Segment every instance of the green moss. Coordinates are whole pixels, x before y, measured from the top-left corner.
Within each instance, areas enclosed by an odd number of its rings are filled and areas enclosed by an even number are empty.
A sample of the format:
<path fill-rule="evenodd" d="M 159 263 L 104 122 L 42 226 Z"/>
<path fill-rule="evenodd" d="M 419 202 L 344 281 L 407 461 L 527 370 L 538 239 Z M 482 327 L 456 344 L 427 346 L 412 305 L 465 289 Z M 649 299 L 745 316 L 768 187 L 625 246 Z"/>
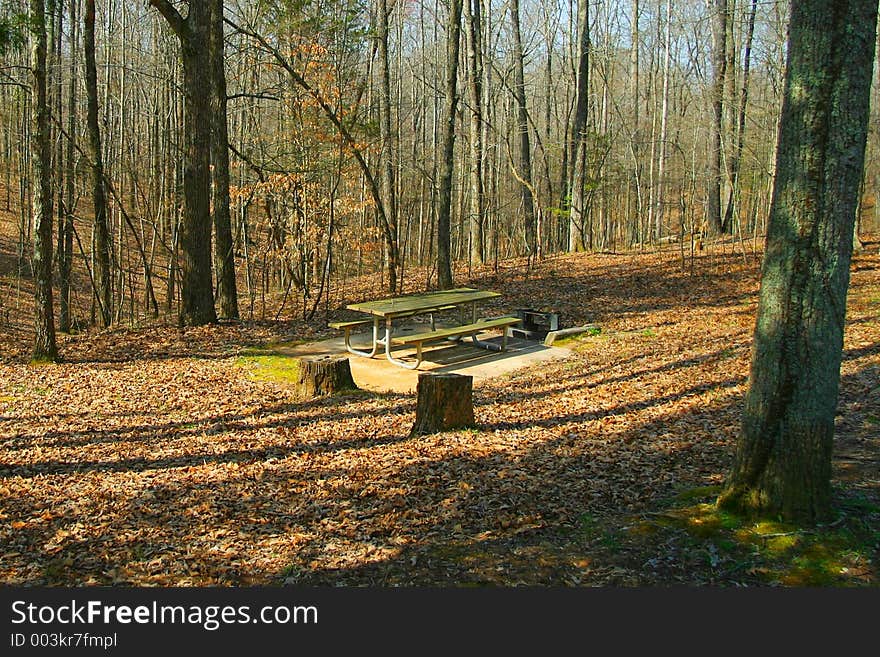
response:
<path fill-rule="evenodd" d="M 662 520 L 660 522 L 654 523 L 643 522 L 632 526 L 628 529 L 628 534 L 634 536 L 647 537 L 655 535 L 659 533 L 663 527 L 664 524 Z"/>
<path fill-rule="evenodd" d="M 774 536 L 767 541 L 765 548 L 769 554 L 776 556 L 782 556 L 788 553 L 798 545 L 801 539 L 796 535 L 784 535 L 782 536 Z"/>
<path fill-rule="evenodd" d="M 583 513 L 578 518 L 577 524 L 579 533 L 586 537 L 593 536 L 598 527 L 598 523 L 595 517 L 588 513 Z"/>
<path fill-rule="evenodd" d="M 720 494 L 722 487 L 719 485 L 712 485 L 686 489 L 676 494 L 674 501 L 680 503 L 694 502 L 700 500 L 708 500 L 716 498 Z"/>
<path fill-rule="evenodd" d="M 600 541 L 601 545 L 607 549 L 615 551 L 619 549 L 623 543 L 622 542 L 622 537 L 617 532 L 609 531 L 602 536 Z"/>
<path fill-rule="evenodd" d="M 277 354 L 266 353 L 242 356 L 238 360 L 238 365 L 249 370 L 251 378 L 258 381 L 265 381 L 295 383 L 299 380 L 300 367 L 298 358 Z"/>
<path fill-rule="evenodd" d="M 880 506 L 872 501 L 862 496 L 854 496 L 843 501 L 840 505 L 842 510 L 846 512 L 855 513 L 880 514 Z"/>
<path fill-rule="evenodd" d="M 691 514 L 685 514 L 686 524 L 685 528 L 693 535 L 706 540 L 717 540 L 724 532 L 735 529 L 741 524 L 740 519 L 725 512 L 719 511 L 710 502 L 691 507 Z"/>
<path fill-rule="evenodd" d="M 608 336 L 602 333 L 601 328 L 597 327 L 592 327 L 584 332 L 561 337 L 554 340 L 553 347 L 563 347 L 578 352 L 584 351 L 597 341 L 602 340 L 606 340 Z"/>
<path fill-rule="evenodd" d="M 877 505 L 865 499 L 853 499 L 841 504 L 841 509 L 852 512 L 852 517 L 842 516 L 840 524 L 830 528 L 801 527 L 769 519 L 758 521 L 719 510 L 714 504 L 706 503 L 671 509 L 643 524 L 640 530 L 627 533 L 631 540 L 654 544 L 661 540 L 663 531 L 679 536 L 683 530 L 689 538 L 684 544 L 692 551 L 721 550 L 729 561 L 738 563 L 736 568 L 749 571 L 752 575 L 771 583 L 780 583 L 787 586 L 842 586 L 861 585 L 876 574 L 866 576 L 865 572 L 874 572 L 865 564 L 870 564 L 878 541 L 876 522 Z M 683 499 L 715 495 L 714 487 L 683 491 L 678 495 Z M 657 532 L 647 532 L 647 525 L 655 528 Z"/>

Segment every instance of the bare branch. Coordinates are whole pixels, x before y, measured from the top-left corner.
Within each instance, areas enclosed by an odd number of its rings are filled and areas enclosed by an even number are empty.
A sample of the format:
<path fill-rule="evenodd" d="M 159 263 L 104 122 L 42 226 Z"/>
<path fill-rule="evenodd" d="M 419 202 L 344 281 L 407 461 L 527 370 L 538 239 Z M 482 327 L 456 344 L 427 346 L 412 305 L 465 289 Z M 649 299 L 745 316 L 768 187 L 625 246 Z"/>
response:
<path fill-rule="evenodd" d="M 172 4 L 167 0 L 150 0 L 150 4 L 161 13 L 177 36 L 182 39 L 186 38 L 188 30 L 186 20 Z"/>

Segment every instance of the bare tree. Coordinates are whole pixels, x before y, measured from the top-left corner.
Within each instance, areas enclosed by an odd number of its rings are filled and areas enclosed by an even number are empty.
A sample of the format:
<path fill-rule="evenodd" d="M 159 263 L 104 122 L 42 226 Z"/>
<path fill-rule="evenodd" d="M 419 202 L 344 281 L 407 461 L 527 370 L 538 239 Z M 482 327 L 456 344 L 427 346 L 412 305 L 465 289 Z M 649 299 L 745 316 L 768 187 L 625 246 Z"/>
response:
<path fill-rule="evenodd" d="M 389 276 L 389 288 L 392 293 L 397 291 L 397 274 L 400 266 L 398 248 L 399 243 L 395 173 L 395 141 L 391 126 L 391 90 L 389 60 L 389 17 L 390 11 L 387 0 L 377 0 L 376 15 L 376 24 L 379 68 L 379 124 L 381 144 L 381 156 L 382 201 L 384 208 L 384 212 L 389 228 L 395 239 L 386 245 L 387 268 Z"/>
<path fill-rule="evenodd" d="M 32 194 L 33 244 L 33 268 L 35 279 L 35 340 L 33 354 L 35 360 L 55 360 L 58 356 L 55 332 L 52 287 L 52 237 L 53 207 L 52 184 L 52 162 L 47 91 L 47 41 L 46 18 L 44 0 L 30 0 L 31 43 L 32 55 L 31 79 L 33 124 L 31 135 L 31 143 L 33 174 L 37 184 Z"/>
<path fill-rule="evenodd" d="M 78 0 L 69 0 L 68 5 L 70 72 L 68 85 L 67 126 L 68 141 L 66 154 L 62 210 L 59 214 L 57 259 L 59 275 L 59 331 L 69 332 L 71 327 L 71 278 L 73 255 L 74 204 L 76 173 L 75 167 L 76 153 L 77 97 L 78 82 L 76 73 L 79 48 L 78 37 Z"/>
<path fill-rule="evenodd" d="M 455 124 L 457 105 L 459 100 L 457 83 L 462 5 L 462 0 L 449 0 L 449 11 L 447 25 L 447 47 L 445 96 L 442 131 L 442 145 L 440 151 L 440 180 L 438 196 L 437 225 L 437 246 L 438 284 L 441 289 L 449 289 L 454 285 L 451 264 L 450 228 L 452 199 L 452 182 L 454 163 Z"/>
<path fill-rule="evenodd" d="M 521 31 L 520 4 L 518 0 L 512 0 L 510 6 L 510 28 L 512 36 L 513 59 L 514 95 L 516 106 L 516 131 L 518 146 L 518 160 L 515 174 L 519 182 L 521 206 L 523 210 L 526 249 L 530 257 L 536 252 L 536 221 L 532 180 L 531 144 L 529 129 L 529 121 L 524 72 L 524 55 Z"/>
<path fill-rule="evenodd" d="M 183 130 L 185 142 L 184 185 L 184 212 L 180 230 L 181 264 L 181 303 L 179 320 L 182 325 L 195 326 L 216 322 L 211 270 L 210 159 L 211 127 L 209 98 L 211 91 L 211 79 L 208 52 L 204 45 L 210 42 L 211 14 L 209 3 L 188 1 L 188 15 L 184 18 L 169 0 L 151 0 L 150 4 L 161 13 L 179 40 L 184 73 L 185 117 Z"/>
<path fill-rule="evenodd" d="M 723 230 L 721 200 L 721 191 L 723 175 L 722 159 L 723 155 L 724 94 L 727 71 L 727 29 L 728 13 L 727 0 L 712 0 L 710 20 L 712 27 L 712 85 L 711 89 L 712 115 L 709 162 L 707 213 L 708 227 L 713 234 L 720 234 Z"/>
<path fill-rule="evenodd" d="M 86 78 L 88 140 L 95 228 L 96 274 L 97 298 L 102 325 L 109 326 L 112 318 L 112 277 L 110 257 L 110 243 L 102 144 L 99 123 L 97 72 L 95 45 L 95 0 L 85 0 L 84 31 L 83 37 Z"/>
<path fill-rule="evenodd" d="M 587 123 L 589 108 L 589 53 L 590 43 L 589 4 L 588 0 L 578 0 L 577 17 L 576 90 L 575 112 L 572 130 L 573 175 L 570 186 L 571 196 L 568 250 L 572 252 L 582 250 L 585 246 L 584 229 L 588 211 L 586 207 L 587 198 L 586 189 L 588 172 L 587 167 L 588 135 Z"/>
<path fill-rule="evenodd" d="M 223 0 L 210 0 L 210 24 L 209 53 L 211 73 L 211 145 L 212 205 L 215 242 L 214 253 L 220 315 L 228 319 L 238 319 L 239 315 L 230 209 L 230 183 L 227 112 L 227 90 L 225 64 Z"/>
<path fill-rule="evenodd" d="M 482 27 L 481 19 L 483 8 L 482 0 L 465 0 L 468 73 L 467 77 L 469 110 L 470 168 L 470 215 L 469 230 L 470 248 L 469 253 L 471 261 L 481 265 L 485 258 L 484 220 L 485 216 L 485 196 L 483 180 L 484 147 L 483 142 L 483 84 Z"/>

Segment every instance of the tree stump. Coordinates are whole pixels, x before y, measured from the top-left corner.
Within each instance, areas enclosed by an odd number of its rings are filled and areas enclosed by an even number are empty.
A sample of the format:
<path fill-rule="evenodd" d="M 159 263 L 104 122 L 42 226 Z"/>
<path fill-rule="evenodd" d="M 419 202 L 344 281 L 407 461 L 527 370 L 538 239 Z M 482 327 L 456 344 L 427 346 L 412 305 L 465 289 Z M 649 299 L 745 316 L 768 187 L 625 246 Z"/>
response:
<path fill-rule="evenodd" d="M 346 390 L 358 390 L 352 376 L 348 357 L 332 356 L 321 356 L 319 357 L 308 357 L 299 359 L 300 371 L 299 369 L 298 388 L 300 393 L 307 398 L 327 395 Z"/>
<path fill-rule="evenodd" d="M 444 374 L 420 373 L 417 386 L 417 397 L 416 420 L 410 435 L 418 435 L 475 426 L 472 394 L 472 376 L 448 373 Z"/>

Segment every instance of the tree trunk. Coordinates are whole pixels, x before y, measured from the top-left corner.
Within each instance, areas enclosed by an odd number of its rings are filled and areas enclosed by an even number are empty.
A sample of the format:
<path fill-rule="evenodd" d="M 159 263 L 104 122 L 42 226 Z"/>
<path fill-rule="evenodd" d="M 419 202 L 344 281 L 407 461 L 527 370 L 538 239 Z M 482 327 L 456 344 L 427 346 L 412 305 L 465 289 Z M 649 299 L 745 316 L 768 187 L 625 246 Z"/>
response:
<path fill-rule="evenodd" d="M 452 182 L 454 163 L 455 121 L 458 100 L 457 77 L 460 42 L 460 30 L 462 6 L 462 0 L 450 0 L 447 34 L 446 95 L 443 114 L 443 125 L 442 146 L 440 152 L 440 179 L 437 222 L 438 246 L 437 253 L 438 261 L 438 286 L 442 289 L 449 289 L 454 285 L 451 264 L 451 226 Z"/>
<path fill-rule="evenodd" d="M 724 95 L 727 59 L 726 35 L 727 17 L 727 0 L 713 0 L 711 12 L 713 76 L 712 83 L 712 120 L 710 142 L 707 211 L 708 230 L 714 235 L 719 235 L 722 231 L 721 188 L 722 182 L 723 119 L 724 105 Z"/>
<path fill-rule="evenodd" d="M 32 114 L 31 153 L 34 185 L 32 195 L 33 239 L 33 269 L 35 281 L 35 339 L 33 356 L 34 360 L 47 360 L 54 361 L 57 357 L 57 350 L 54 321 L 52 287 L 52 225 L 53 209 L 51 147 L 49 125 L 49 109 L 47 103 L 47 36 L 44 0 L 30 0 L 30 15 L 32 35 L 32 76 L 31 87 L 33 108 Z"/>
<path fill-rule="evenodd" d="M 482 0 L 465 0 L 467 33 L 468 87 L 470 109 L 469 135 L 470 139 L 470 211 L 471 215 L 469 224 L 470 234 L 470 260 L 479 266 L 485 261 L 484 235 L 485 196 L 483 181 L 483 146 L 482 133 L 483 127 L 482 94 L 482 85 L 483 77 L 481 24 Z"/>
<path fill-rule="evenodd" d="M 185 20 L 168 0 L 151 0 L 151 4 L 158 9 L 180 40 L 183 69 L 185 102 L 183 127 L 185 148 L 183 181 L 184 197 L 184 209 L 179 235 L 181 262 L 180 270 L 181 302 L 178 322 L 183 326 L 197 326 L 216 322 L 211 266 L 210 159 L 211 129 L 212 122 L 210 118 L 211 68 L 206 47 L 211 30 L 211 12 L 207 2 L 190 2 Z"/>
<path fill-rule="evenodd" d="M 70 279 L 72 267 L 74 197 L 75 193 L 76 161 L 77 90 L 78 22 L 77 10 L 78 0 L 69 0 L 70 58 L 70 76 L 68 88 L 68 107 L 67 126 L 68 138 L 65 168 L 65 180 L 63 212 L 58 215 L 62 218 L 58 227 L 59 295 L 59 329 L 63 332 L 69 332 L 71 328 L 71 314 L 70 310 L 71 294 Z"/>
<path fill-rule="evenodd" d="M 746 39 L 744 49 L 742 83 L 739 101 L 739 111 L 736 129 L 736 143 L 734 151 L 731 156 L 730 168 L 730 189 L 724 218 L 722 225 L 733 231 L 734 213 L 738 210 L 740 190 L 739 172 L 744 146 L 746 119 L 746 114 L 748 102 L 751 55 L 757 8 L 757 0 L 751 0 L 751 5 L 747 25 Z"/>
<path fill-rule="evenodd" d="M 587 164 L 587 124 L 589 105 L 589 47 L 590 43 L 589 22 L 589 0 L 578 0 L 577 27 L 578 32 L 575 115 L 572 131 L 573 176 L 569 186 L 571 194 L 568 251 L 573 252 L 584 250 L 584 226 L 587 214 L 586 202 Z"/>
<path fill-rule="evenodd" d="M 230 208 L 230 183 L 227 111 L 227 91 L 224 54 L 223 0 L 211 0 L 209 52 L 212 84 L 211 91 L 211 163 L 214 236 L 214 253 L 220 314 L 224 318 L 236 320 L 239 316 Z"/>
<path fill-rule="evenodd" d="M 639 53 L 640 42 L 639 19 L 640 14 L 639 0 L 631 0 L 631 36 L 629 70 L 630 76 L 630 93 L 633 105 L 632 111 L 631 144 L 631 151 L 633 164 L 632 183 L 630 190 L 630 220 L 631 224 L 629 241 L 630 245 L 642 239 L 639 233 L 640 218 L 642 206 L 641 174 L 642 168 L 641 159 L 640 96 L 639 76 L 640 72 Z"/>
<path fill-rule="evenodd" d="M 87 124 L 89 136 L 89 152 L 94 213 L 96 264 L 95 268 L 97 297 L 102 325 L 106 327 L 110 325 L 112 317 L 112 293 L 110 263 L 110 242 L 101 138 L 98 120 L 98 104 L 97 73 L 95 47 L 95 0 L 86 0 L 84 22 L 84 53 L 86 73 L 87 111 Z"/>
<path fill-rule="evenodd" d="M 512 0 L 510 11 L 513 41 L 514 71 L 514 95 L 516 103 L 516 126 L 518 142 L 518 177 L 520 181 L 520 195 L 524 216 L 525 240 L 529 257 L 534 256 L 536 249 L 536 222 L 532 181 L 532 167 L 527 102 L 524 77 L 524 53 L 522 44 L 519 0 Z"/>
<path fill-rule="evenodd" d="M 301 358 L 299 364 L 298 388 L 301 395 L 306 398 L 332 394 L 343 391 L 358 389 L 352 377 L 349 358 L 345 357 L 325 357 Z"/>
<path fill-rule="evenodd" d="M 376 9 L 377 17 L 377 35 L 379 62 L 379 124 L 381 144 L 381 158 L 382 200 L 387 223 L 394 238 L 392 242 L 386 244 L 386 266 L 389 272 L 390 290 L 392 294 L 396 292 L 398 270 L 400 266 L 398 250 L 399 240 L 398 218 L 394 166 L 396 152 L 394 134 L 391 129 L 391 95 L 389 53 L 389 9 L 386 0 L 378 0 Z"/>
<path fill-rule="evenodd" d="M 786 76 L 774 184 L 752 356 L 750 386 L 747 392 L 735 461 L 718 505 L 782 517 L 788 520 L 814 522 L 828 518 L 831 510 L 831 462 L 853 232 L 859 185 L 864 160 L 877 12 L 877 0 L 811 0 L 792 4 Z"/>
<path fill-rule="evenodd" d="M 663 66 L 663 77 L 661 103 L 660 131 L 657 160 L 656 194 L 654 204 L 654 226 L 650 226 L 649 230 L 655 240 L 659 241 L 662 237 L 665 205 L 665 192 L 664 188 L 666 175 L 668 144 L 669 102 L 669 86 L 671 70 L 671 30 L 672 4 L 671 0 L 666 0 L 666 11 L 664 31 Z"/>
<path fill-rule="evenodd" d="M 472 377 L 468 375 L 420 373 L 418 377 L 416 419 L 410 435 L 419 435 L 470 427 L 475 424 L 472 396 Z"/>

